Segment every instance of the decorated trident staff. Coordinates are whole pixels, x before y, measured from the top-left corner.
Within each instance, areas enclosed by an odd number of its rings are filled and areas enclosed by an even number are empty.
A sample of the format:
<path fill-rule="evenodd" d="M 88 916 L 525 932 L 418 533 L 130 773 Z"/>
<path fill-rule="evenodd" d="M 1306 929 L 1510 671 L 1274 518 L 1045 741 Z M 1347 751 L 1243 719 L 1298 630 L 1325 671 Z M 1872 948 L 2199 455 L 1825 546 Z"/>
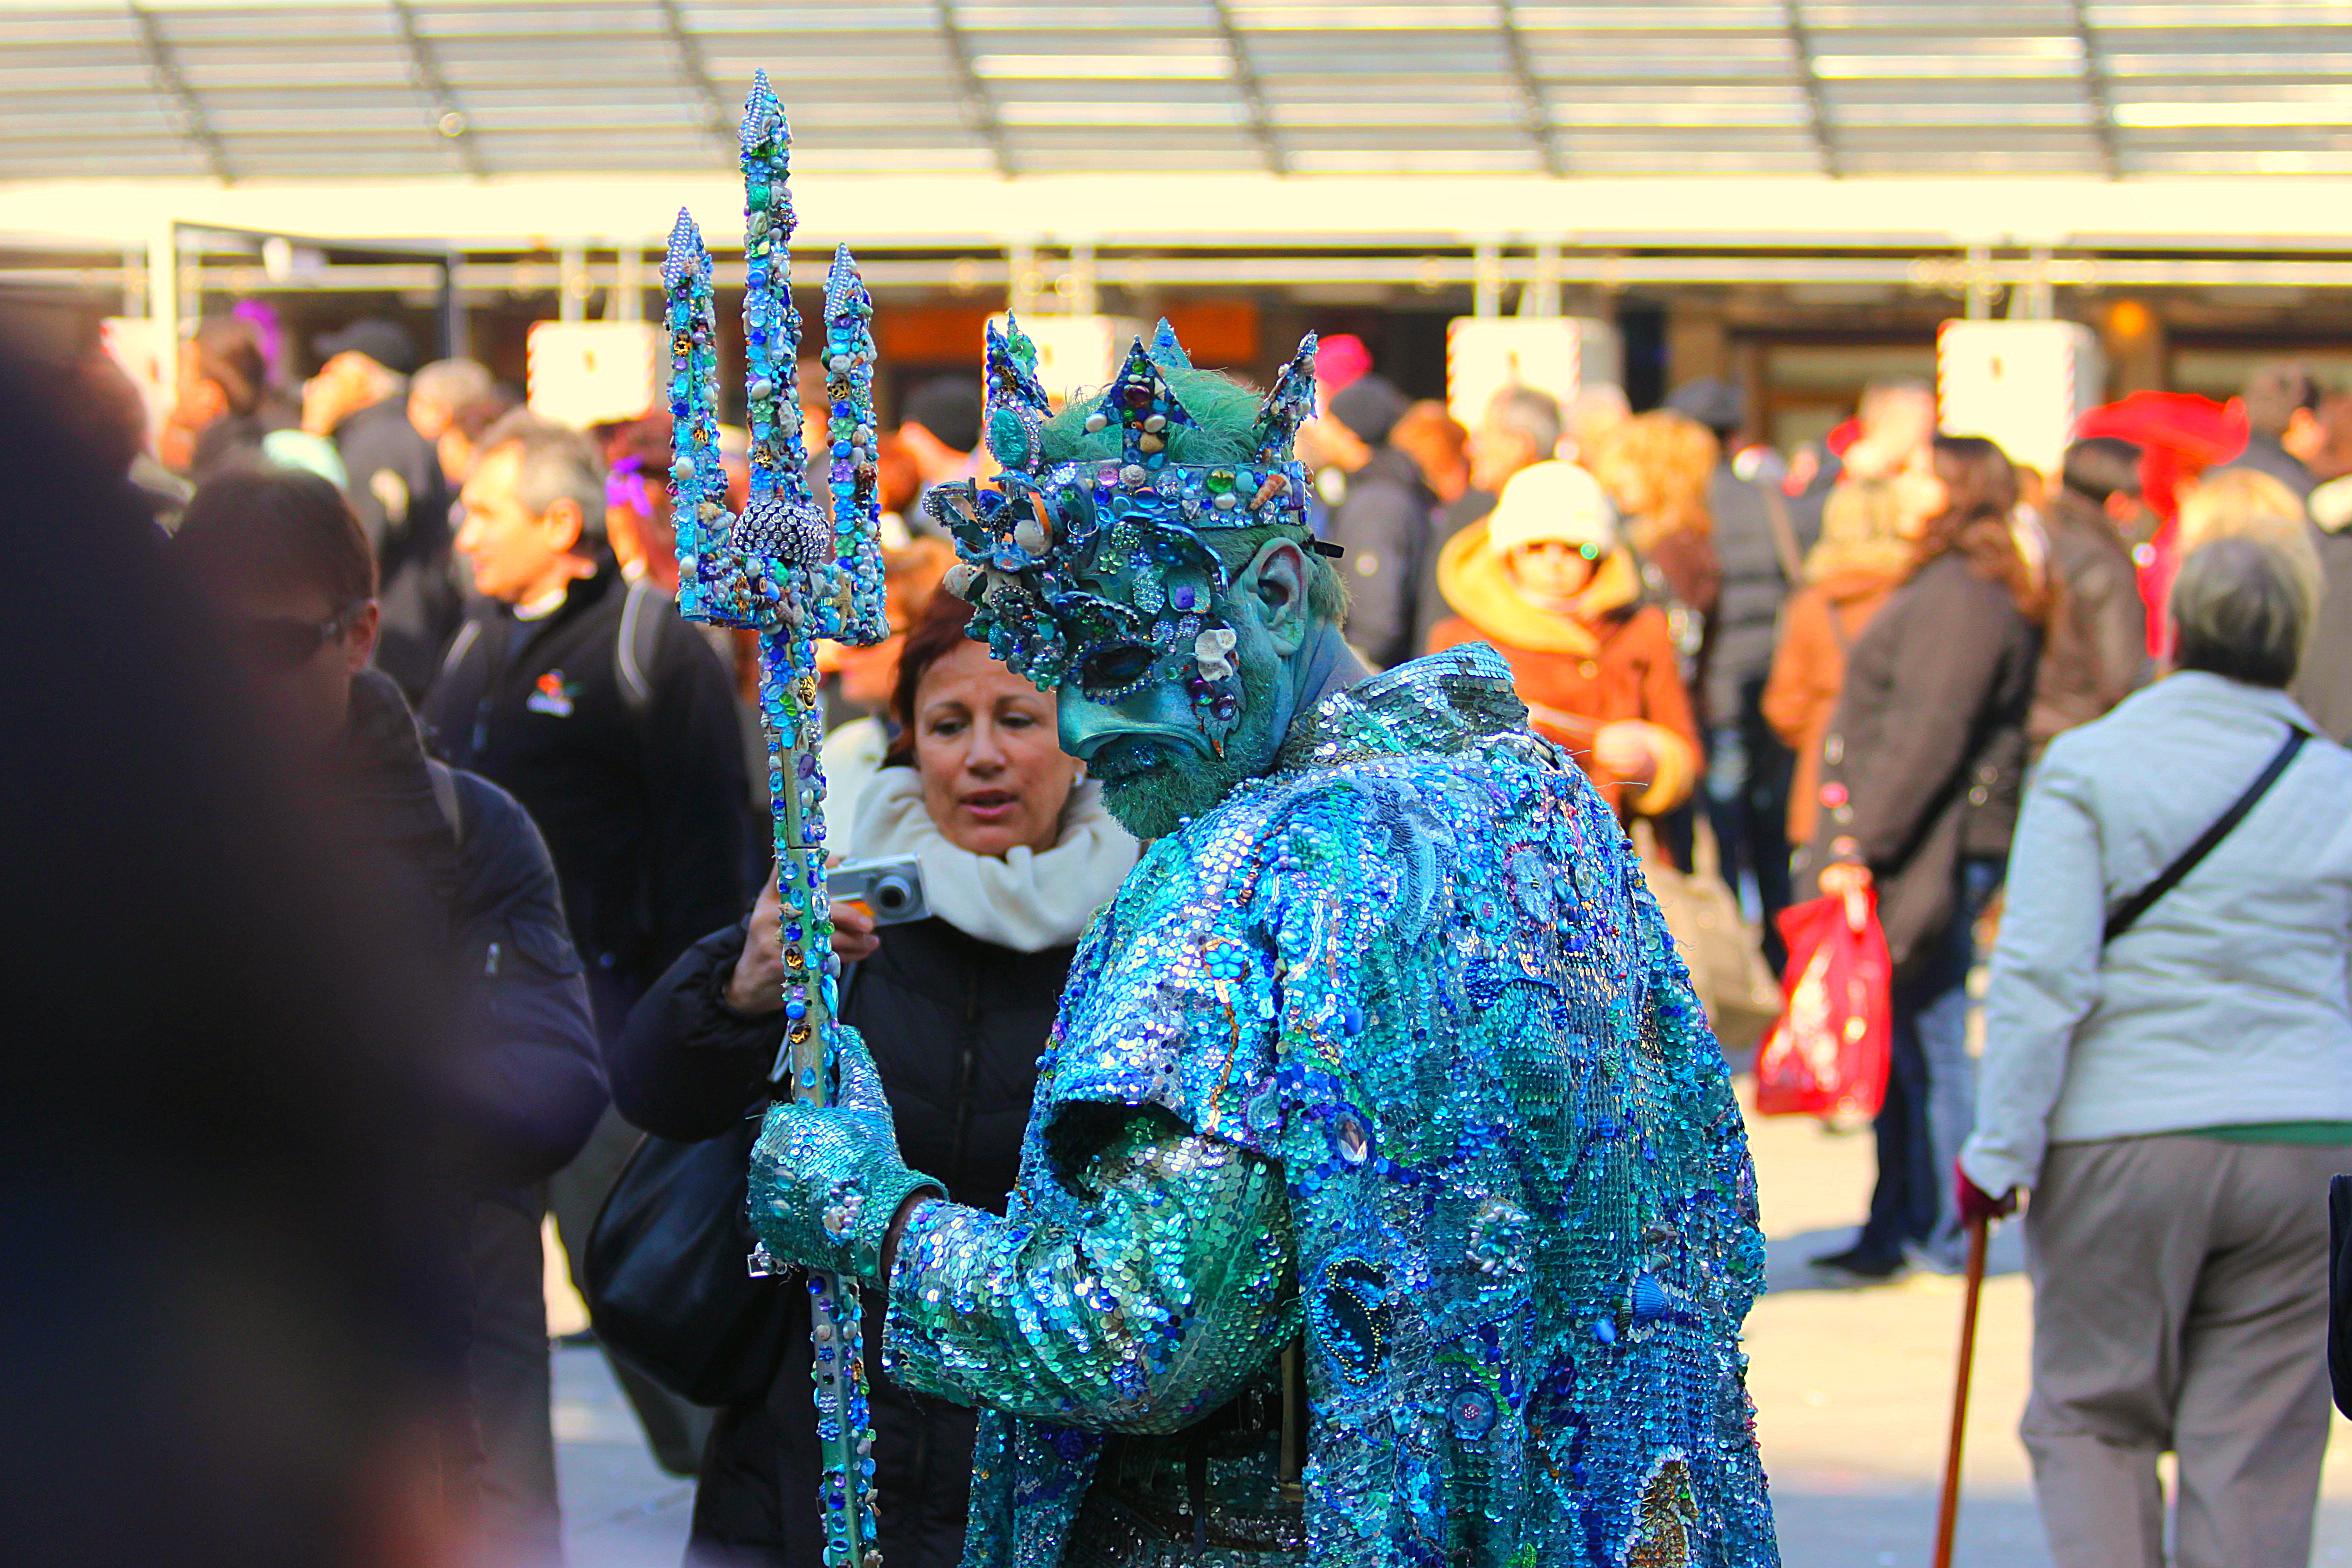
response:
<path fill-rule="evenodd" d="M 788 243 L 797 225 L 788 188 L 790 130 L 764 71 L 756 76 L 740 129 L 746 199 L 746 392 L 751 441 L 749 498 L 740 516 L 730 511 L 718 444 L 716 340 L 711 258 L 689 213 L 679 214 L 663 269 L 672 356 L 669 402 L 676 423 L 671 481 L 680 574 L 679 609 L 689 619 L 760 634 L 761 696 L 780 888 L 785 1036 L 774 1077 L 777 1092 L 821 1106 L 840 1092 L 834 1019 L 839 975 L 828 899 L 817 638 L 872 645 L 885 637 L 872 401 L 871 301 L 846 247 L 837 252 L 825 289 L 826 449 L 831 519 L 813 498 L 795 374 L 802 327 L 790 293 Z M 829 1568 L 876 1568 L 870 1417 L 856 1288 L 829 1275 L 811 1274 L 815 1401 L 826 1474 L 821 1488 Z M 750 1259 L 754 1273 L 781 1272 L 760 1249 Z"/>

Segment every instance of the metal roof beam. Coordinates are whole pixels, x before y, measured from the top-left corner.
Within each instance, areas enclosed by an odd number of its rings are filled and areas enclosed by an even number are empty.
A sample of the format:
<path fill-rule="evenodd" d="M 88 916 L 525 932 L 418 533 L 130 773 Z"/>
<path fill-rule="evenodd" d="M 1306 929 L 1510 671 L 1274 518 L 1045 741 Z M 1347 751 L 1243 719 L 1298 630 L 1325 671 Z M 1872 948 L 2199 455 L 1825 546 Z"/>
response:
<path fill-rule="evenodd" d="M 2107 88 L 2107 78 L 2084 0 L 2072 0 L 2070 8 L 2073 30 L 2083 55 L 2083 85 L 2088 105 L 2093 115 L 2093 129 L 2105 178 L 2112 180 L 2122 178 L 2122 167 L 2115 121 Z"/>
<path fill-rule="evenodd" d="M 732 150 L 737 144 L 737 129 L 726 95 L 721 92 L 711 74 L 701 45 L 688 28 L 677 0 L 657 0 L 665 30 L 678 54 L 681 72 L 699 100 L 713 135 L 723 146 Z"/>
<path fill-rule="evenodd" d="M 1278 175 L 1288 173 L 1287 161 L 1276 136 L 1260 83 L 1246 51 L 1243 38 L 1233 19 L 1227 0 L 1210 0 L 1217 24 L 1232 60 L 1235 87 L 1243 105 L 1251 133 L 1258 145 L 1269 172 Z"/>
<path fill-rule="evenodd" d="M 1522 102 L 1525 123 L 1546 173 L 1558 179 L 1571 173 L 1556 129 L 1551 123 L 1548 106 L 1519 24 L 1516 0 L 1500 0 L 1499 28 Z"/>
<path fill-rule="evenodd" d="M 1626 250 L 1660 246 L 1944 248 L 1973 242 L 2162 253 L 2180 248 L 2341 256 L 2352 177 L 2225 182 L 2210 176 L 1983 175 L 1883 179 L 1694 174 L 1680 178 L 1401 173 L 1384 180 L 1373 203 L 1362 180 L 1343 176 L 1111 172 L 1005 180 L 971 171 L 916 175 L 825 169 L 820 162 L 797 180 L 810 254 L 847 237 L 878 258 L 902 248 L 967 256 L 996 254 L 1016 239 L 1051 246 L 1085 240 L 1106 260 L 1124 246 L 1150 250 L 1462 246 L 1493 233 L 1497 213 L 1509 214 L 1518 244 L 1574 236 L 1580 244 Z M 159 211 L 200 227 L 301 234 L 318 240 L 405 241 L 463 249 L 530 248 L 558 236 L 659 243 L 658 215 L 687 204 L 707 214 L 714 248 L 740 242 L 740 181 L 733 171 L 708 165 L 691 174 L 647 171 L 506 175 L 484 182 L 433 176 L 246 179 L 227 187 L 205 176 L 0 180 L 0 253 L 55 238 L 111 248 L 147 242 Z"/>
<path fill-rule="evenodd" d="M 408 56 L 412 78 L 416 88 L 428 98 L 433 108 L 435 133 L 453 144 L 456 156 L 466 172 L 479 180 L 488 174 L 472 137 L 470 125 L 421 33 L 409 0 L 387 0 Z"/>
<path fill-rule="evenodd" d="M 1822 285 L 1880 287 L 1963 297 L 1971 290 L 2321 288 L 2352 295 L 2352 263 L 2340 259 L 2193 255 L 2161 258 L 2058 255 L 1995 256 L 1976 246 L 1966 253 L 1838 254 L 1820 250 L 1762 255 L 1625 254 L 1586 248 L 1510 257 L 1495 251 L 1406 254 L 1215 256 L 1158 253 L 1097 259 L 1098 286 L 1147 293 L 1175 288 L 1382 287 L 1419 291 L 1435 287 L 1492 292 L 1498 310 L 1502 291 L 1513 285 L 1534 289 L 1562 284 L 1603 289 Z M 440 262 L 330 262 L 289 284 L 247 260 L 196 259 L 188 272 L 206 291 L 268 295 L 407 292 L 439 287 L 445 272 Z M 465 261 L 459 276 L 459 290 L 476 297 L 559 293 L 628 288 L 632 267 L 583 255 L 575 263 L 498 259 Z M 861 272 L 874 289 L 1010 288 L 1018 262 L 999 257 L 941 256 L 861 262 Z M 0 289 L 72 286 L 103 292 L 121 287 L 121 269 L 68 263 L 47 266 L 0 259 Z M 737 253 L 722 247 L 722 265 Z"/>
<path fill-rule="evenodd" d="M 159 19 L 143 4 L 130 0 L 128 8 L 140 34 L 142 53 L 156 91 L 174 103 L 182 119 L 185 134 L 198 145 L 213 176 L 224 184 L 234 183 L 236 176 L 223 140 L 211 124 L 202 104 L 181 73 L 175 53 L 163 32 Z"/>
<path fill-rule="evenodd" d="M 1806 107 L 1808 126 L 1823 174 L 1831 179 L 1840 178 L 1841 171 L 1822 91 L 1809 31 L 1801 12 L 1802 0 L 1784 0 L 1785 30 L 1794 55 L 1800 87 Z"/>
<path fill-rule="evenodd" d="M 1018 171 L 1002 122 L 988 89 L 975 68 L 970 41 L 955 11 L 955 0 L 938 0 L 937 8 L 943 42 L 971 118 L 971 127 L 987 145 L 1000 175 L 1012 178 Z"/>

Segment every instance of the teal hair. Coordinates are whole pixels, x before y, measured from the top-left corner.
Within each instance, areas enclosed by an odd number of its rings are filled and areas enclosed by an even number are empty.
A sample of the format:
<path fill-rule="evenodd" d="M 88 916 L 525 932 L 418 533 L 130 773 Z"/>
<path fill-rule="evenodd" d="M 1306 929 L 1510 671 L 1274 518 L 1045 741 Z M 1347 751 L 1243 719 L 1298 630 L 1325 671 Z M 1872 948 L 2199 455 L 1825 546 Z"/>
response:
<path fill-rule="evenodd" d="M 1262 394 L 1222 372 L 1182 368 L 1162 372 L 1176 399 L 1194 423 L 1173 429 L 1167 450 L 1170 461 L 1190 466 L 1250 462 L 1255 458 Z M 1115 420 L 1096 432 L 1084 428 L 1100 399 L 1098 394 L 1080 393 L 1041 427 L 1039 444 L 1046 467 L 1077 461 L 1119 460 L 1123 457 L 1122 430 Z M 1202 530 L 1202 536 L 1230 573 L 1243 571 L 1267 543 L 1279 538 L 1303 543 L 1309 536 L 1305 528 L 1289 522 Z M 1347 607 L 1347 587 L 1327 556 L 1308 552 L 1308 610 L 1317 619 L 1339 624 Z"/>
<path fill-rule="evenodd" d="M 1177 427 L 1169 434 L 1168 459 L 1179 464 L 1198 465 L 1247 462 L 1255 455 L 1255 431 L 1262 399 L 1257 391 L 1221 372 L 1176 368 L 1162 372 L 1177 401 L 1195 423 Z M 1101 398 L 1097 392 L 1075 394 L 1063 411 L 1045 422 L 1039 436 L 1046 466 L 1082 460 L 1119 460 L 1123 456 L 1122 430 L 1116 421 L 1089 433 L 1084 426 Z"/>

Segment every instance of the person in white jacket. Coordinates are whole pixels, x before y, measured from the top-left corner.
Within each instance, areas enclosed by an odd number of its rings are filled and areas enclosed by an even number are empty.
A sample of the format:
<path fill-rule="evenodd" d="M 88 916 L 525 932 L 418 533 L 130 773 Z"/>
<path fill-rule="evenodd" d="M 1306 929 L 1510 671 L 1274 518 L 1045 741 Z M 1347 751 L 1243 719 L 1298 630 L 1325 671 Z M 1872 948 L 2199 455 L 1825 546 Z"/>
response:
<path fill-rule="evenodd" d="M 2007 1213 L 2023 1187 L 2034 1310 L 2032 1389 L 2021 1427 L 2056 1568 L 2161 1568 L 2166 1531 L 2158 1455 L 2178 1454 L 2177 1568 L 2285 1568 L 2307 1562 L 2330 1411 L 2325 1356 L 2328 1178 L 2352 1163 L 2352 753 L 2321 737 L 2307 739 L 2229 834 L 2122 933 L 2106 939 L 2110 915 L 2160 878 L 2313 723 L 2287 694 L 2318 602 L 2318 563 L 2300 539 L 2220 539 L 2191 553 L 2172 590 L 2176 673 L 2053 743 L 2029 792 L 2009 867 L 2008 902 L 1993 960 L 1976 1128 L 1959 1157 L 1960 1210 L 1972 1218 Z"/>

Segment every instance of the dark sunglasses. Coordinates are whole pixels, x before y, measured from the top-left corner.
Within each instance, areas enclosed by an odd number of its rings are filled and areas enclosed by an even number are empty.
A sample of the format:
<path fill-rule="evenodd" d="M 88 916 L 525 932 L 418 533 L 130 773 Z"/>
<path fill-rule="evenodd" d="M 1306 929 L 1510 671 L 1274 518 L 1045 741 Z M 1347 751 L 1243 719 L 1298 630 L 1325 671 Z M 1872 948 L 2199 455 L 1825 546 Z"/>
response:
<path fill-rule="evenodd" d="M 233 636 L 241 654 L 256 667 L 288 672 L 308 662 L 323 647 L 342 636 L 366 608 L 370 600 L 356 599 L 323 623 L 290 617 L 241 617 L 234 623 Z"/>

